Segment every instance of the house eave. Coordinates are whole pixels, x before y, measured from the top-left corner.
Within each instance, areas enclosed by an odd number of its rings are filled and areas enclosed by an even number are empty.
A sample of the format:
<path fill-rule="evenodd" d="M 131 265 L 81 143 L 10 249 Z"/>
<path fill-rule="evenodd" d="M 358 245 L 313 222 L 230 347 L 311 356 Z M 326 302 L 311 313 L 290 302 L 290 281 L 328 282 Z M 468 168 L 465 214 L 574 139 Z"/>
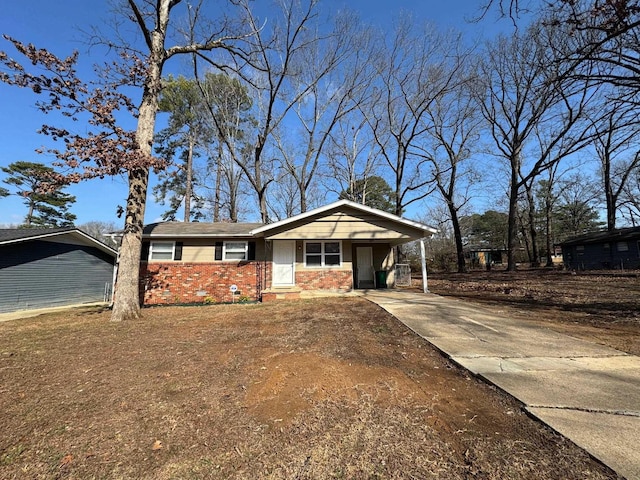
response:
<path fill-rule="evenodd" d="M 154 238 L 254 238 L 255 236 L 250 233 L 234 234 L 180 234 L 162 233 L 157 234 L 144 234 L 143 238 L 147 239 Z"/>
<path fill-rule="evenodd" d="M 118 255 L 116 250 L 101 242 L 93 237 L 78 229 L 69 229 L 69 230 L 50 232 L 43 232 L 43 234 L 2 241 L 0 241 L 0 246 L 27 242 L 35 240 L 50 239 L 56 237 L 65 236 L 69 235 L 79 237 L 93 246 L 106 253 L 115 257 Z"/>
<path fill-rule="evenodd" d="M 269 231 L 283 227 L 331 210 L 345 206 L 389 220 L 418 230 L 423 233 L 423 239 L 437 233 L 436 229 L 415 221 L 406 219 L 390 213 L 379 210 L 357 203 L 347 200 L 339 200 L 339 201 L 302 213 L 286 219 L 251 230 L 252 235 L 265 234 Z"/>

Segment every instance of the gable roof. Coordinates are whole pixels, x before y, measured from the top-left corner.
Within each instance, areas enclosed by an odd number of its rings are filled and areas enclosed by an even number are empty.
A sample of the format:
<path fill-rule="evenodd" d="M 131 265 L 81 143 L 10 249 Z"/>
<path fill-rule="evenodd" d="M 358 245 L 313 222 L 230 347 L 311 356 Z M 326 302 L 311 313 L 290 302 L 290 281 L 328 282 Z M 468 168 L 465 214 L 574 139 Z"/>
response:
<path fill-rule="evenodd" d="M 117 255 L 117 251 L 100 241 L 77 228 L 73 227 L 62 227 L 60 228 L 22 228 L 0 229 L 0 246 L 42 239 L 53 239 L 65 237 L 70 237 L 83 244 L 95 247 L 104 252 L 115 257 Z"/>
<path fill-rule="evenodd" d="M 610 231 L 602 231 L 594 232 L 571 238 L 561 243 L 560 246 L 568 246 L 584 244 L 616 242 L 632 240 L 640 240 L 640 227 L 631 227 L 627 228 L 617 229 Z"/>
<path fill-rule="evenodd" d="M 430 236 L 435 233 L 438 233 L 436 229 L 416 221 L 406 219 L 402 217 L 355 202 L 344 199 L 332 203 L 294 216 L 271 224 L 263 225 L 254 229 L 251 233 L 256 235 L 265 233 L 309 218 L 345 206 L 360 212 L 376 216 L 409 227 L 422 231 L 425 237 Z"/>
<path fill-rule="evenodd" d="M 143 236 L 152 238 L 167 237 L 177 238 L 194 237 L 202 238 L 205 237 L 252 237 L 251 231 L 263 225 L 262 223 L 222 223 L 192 222 L 188 223 L 182 222 L 160 222 L 144 225 Z"/>

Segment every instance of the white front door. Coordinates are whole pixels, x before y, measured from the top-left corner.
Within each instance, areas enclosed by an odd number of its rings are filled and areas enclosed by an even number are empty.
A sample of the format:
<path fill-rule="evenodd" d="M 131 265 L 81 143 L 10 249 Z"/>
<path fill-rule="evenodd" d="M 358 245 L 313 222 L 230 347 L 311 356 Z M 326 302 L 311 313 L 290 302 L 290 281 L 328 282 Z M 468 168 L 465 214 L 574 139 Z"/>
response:
<path fill-rule="evenodd" d="M 356 256 L 357 276 L 358 288 L 375 288 L 374 277 L 373 256 L 372 247 L 356 247 Z"/>
<path fill-rule="evenodd" d="M 291 286 L 295 284 L 295 241 L 289 241 L 279 240 L 277 241 L 273 241 L 273 286 Z"/>

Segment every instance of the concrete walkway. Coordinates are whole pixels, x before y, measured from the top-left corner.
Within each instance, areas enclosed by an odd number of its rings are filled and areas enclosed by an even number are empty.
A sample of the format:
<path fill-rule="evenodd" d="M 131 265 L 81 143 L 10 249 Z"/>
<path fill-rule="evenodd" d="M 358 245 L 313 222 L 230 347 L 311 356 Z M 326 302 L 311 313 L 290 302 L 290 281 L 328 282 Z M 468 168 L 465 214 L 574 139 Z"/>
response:
<path fill-rule="evenodd" d="M 532 322 L 497 315 L 475 305 L 471 306 L 462 301 L 434 295 L 395 290 L 372 290 L 365 293 L 366 298 L 382 307 L 463 367 L 502 389 L 522 402 L 528 412 L 587 451 L 619 474 L 630 480 L 640 478 L 640 358 L 611 348 L 555 332 Z"/>

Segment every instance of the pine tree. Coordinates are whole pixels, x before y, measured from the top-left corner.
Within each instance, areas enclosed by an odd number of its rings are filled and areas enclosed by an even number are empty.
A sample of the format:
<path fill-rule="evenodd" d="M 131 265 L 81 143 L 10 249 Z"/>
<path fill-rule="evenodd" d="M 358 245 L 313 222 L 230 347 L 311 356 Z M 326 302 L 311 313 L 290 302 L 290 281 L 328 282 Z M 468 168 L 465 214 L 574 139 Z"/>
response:
<path fill-rule="evenodd" d="M 35 227 L 62 227 L 73 226 L 76 216 L 69 212 L 70 205 L 76 201 L 75 197 L 62 191 L 63 187 L 57 181 L 57 175 L 53 168 L 39 163 L 20 161 L 11 163 L 8 167 L 0 168 L 7 176 L 3 183 L 15 187 L 14 194 L 23 198 L 28 210 L 23 225 L 28 228 Z M 10 194 L 9 190 L 1 189 L 5 191 Z"/>

